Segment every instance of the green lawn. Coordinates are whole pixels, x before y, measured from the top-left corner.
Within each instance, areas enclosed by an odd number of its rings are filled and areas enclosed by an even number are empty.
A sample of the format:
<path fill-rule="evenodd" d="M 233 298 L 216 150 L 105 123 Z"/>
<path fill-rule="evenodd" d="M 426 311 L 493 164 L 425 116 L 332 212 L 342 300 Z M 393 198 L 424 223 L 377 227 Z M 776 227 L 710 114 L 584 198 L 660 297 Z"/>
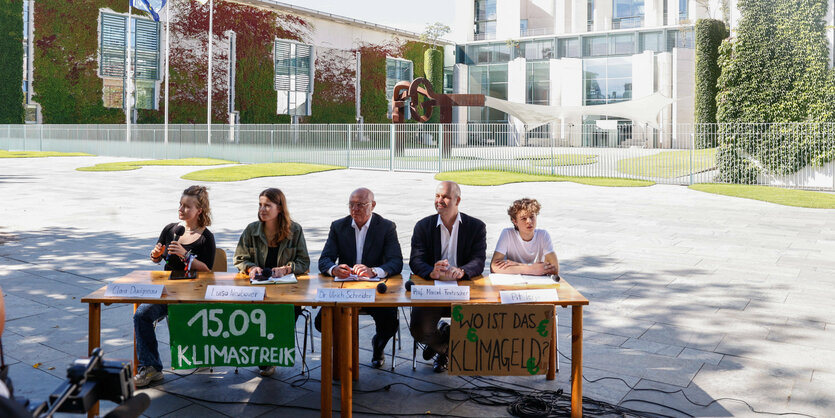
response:
<path fill-rule="evenodd" d="M 636 157 L 619 160 L 617 164 L 618 171 L 630 175 L 643 177 L 674 178 L 689 175 L 691 171 L 690 150 L 683 150 L 679 151 L 663 151 L 653 155 L 641 157 Z M 693 172 L 696 173 L 714 169 L 716 165 L 716 148 L 694 150 L 693 161 Z"/>
<path fill-rule="evenodd" d="M 697 184 L 689 186 L 691 189 L 704 192 L 763 201 L 782 205 L 809 208 L 814 208 L 835 209 L 835 195 L 827 193 L 790 189 L 766 186 L 727 184 L 705 183 L 707 184 Z"/>
<path fill-rule="evenodd" d="M 236 162 L 216 159 L 204 158 L 188 158 L 186 159 L 143 160 L 139 161 L 117 162 L 97 164 L 93 166 L 76 168 L 79 171 L 122 171 L 135 170 L 145 166 L 207 166 L 214 165 L 237 164 Z"/>
<path fill-rule="evenodd" d="M 641 187 L 654 185 L 656 183 L 650 181 L 599 177 L 583 177 L 561 176 L 539 175 L 487 170 L 481 170 L 477 171 L 455 171 L 440 173 L 435 176 L 436 180 L 450 180 L 465 185 L 488 186 L 522 182 L 552 182 L 567 181 L 589 185 L 612 187 Z"/>
<path fill-rule="evenodd" d="M 183 179 L 199 181 L 216 182 L 242 181 L 260 177 L 289 176 L 300 175 L 331 170 L 344 169 L 345 167 L 326 165 L 298 163 L 264 163 L 262 164 L 251 164 L 241 165 L 196 171 L 182 176 Z"/>
<path fill-rule="evenodd" d="M 63 152 L 41 151 L 14 151 L 0 150 L 0 158 L 28 158 L 51 157 L 80 156 L 92 156 L 91 154 L 72 152 Z"/>
<path fill-rule="evenodd" d="M 516 160 L 529 160 L 534 166 L 561 166 L 584 165 L 593 164 L 597 162 L 598 156 L 593 154 L 557 154 L 552 156 L 547 155 L 528 157 L 520 157 Z"/>

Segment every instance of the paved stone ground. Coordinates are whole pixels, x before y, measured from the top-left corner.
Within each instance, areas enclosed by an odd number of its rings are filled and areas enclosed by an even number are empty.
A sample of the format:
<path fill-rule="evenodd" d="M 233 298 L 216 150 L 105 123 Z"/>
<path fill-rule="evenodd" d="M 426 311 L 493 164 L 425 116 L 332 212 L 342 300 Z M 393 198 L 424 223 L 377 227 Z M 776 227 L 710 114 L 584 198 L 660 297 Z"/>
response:
<path fill-rule="evenodd" d="M 463 187 L 461 210 L 484 220 L 488 226 L 488 251 L 492 251 L 501 229 L 510 225 L 504 212 L 511 201 L 522 196 L 536 197 L 544 205 L 538 224 L 550 231 L 561 263 L 562 275 L 591 300 L 584 317 L 584 394 L 590 398 L 674 416 L 750 416 L 756 411 L 832 416 L 835 407 L 835 318 L 832 300 L 835 295 L 835 212 L 828 210 L 801 209 L 701 193 L 683 187 L 605 188 L 566 183 L 530 183 L 490 187 Z M 0 160 L 0 284 L 6 297 L 7 321 L 2 341 L 18 395 L 41 400 L 62 381 L 68 363 L 86 354 L 87 308 L 78 299 L 131 270 L 157 268 L 146 257 L 162 226 L 175 220 L 179 193 L 191 183 L 178 178 L 194 167 L 146 167 L 135 171 L 102 173 L 74 171 L 76 167 L 122 159 L 95 157 Z M 243 182 L 210 184 L 217 244 L 231 253 L 244 226 L 256 218 L 257 194 L 266 187 L 280 187 L 288 196 L 292 217 L 303 225 L 313 261 L 318 259 L 331 220 L 346 215 L 347 195 L 360 184 L 376 191 L 377 212 L 397 222 L 404 254 L 408 255 L 412 227 L 418 218 L 431 213 L 435 182 L 431 174 L 349 170 L 282 178 L 263 178 Z M 166 380 L 145 391 L 154 399 L 146 416 L 248 416 L 284 414 L 316 416 L 319 403 L 319 356 L 317 332 L 316 353 L 308 353 L 311 380 L 305 381 L 296 368 L 262 380 L 254 370 L 166 371 Z M 403 345 L 395 372 L 371 370 L 369 344 L 362 344 L 360 390 L 377 389 L 391 382 L 399 382 L 387 392 L 355 393 L 355 413 L 432 413 L 465 416 L 505 416 L 507 410 L 415 391 L 467 387 L 473 382 L 457 377 L 433 374 L 425 362 L 410 370 L 411 339 L 402 320 Z M 130 358 L 132 336 L 130 307 L 111 304 L 103 313 L 103 347 L 108 358 Z M 491 383 L 568 390 L 570 312 L 560 315 L 561 370 L 555 383 L 539 378 L 488 379 Z M 361 334 L 370 339 L 373 326 L 363 317 Z M 167 343 L 164 324 L 157 335 Z"/>

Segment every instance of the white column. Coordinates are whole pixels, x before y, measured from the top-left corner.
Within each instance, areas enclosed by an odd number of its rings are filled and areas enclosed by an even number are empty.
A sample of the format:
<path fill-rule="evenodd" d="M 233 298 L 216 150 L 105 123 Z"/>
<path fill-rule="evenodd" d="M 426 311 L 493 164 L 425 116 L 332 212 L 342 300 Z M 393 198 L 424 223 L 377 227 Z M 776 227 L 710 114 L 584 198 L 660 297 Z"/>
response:
<path fill-rule="evenodd" d="M 517 58 L 508 63 L 508 83 L 507 87 L 508 93 L 508 101 L 516 103 L 526 103 L 526 60 L 523 58 Z M 508 119 L 511 124 L 515 128 L 516 134 L 513 139 L 516 142 L 512 145 L 523 145 L 525 131 L 524 126 L 524 122 L 513 116 L 508 115 Z"/>
<path fill-rule="evenodd" d="M 496 2 L 497 21 L 496 38 L 498 40 L 516 39 L 520 37 L 520 0 L 502 0 Z"/>
<path fill-rule="evenodd" d="M 453 123 L 458 125 L 454 130 L 456 136 L 454 140 L 457 145 L 465 145 L 467 142 L 467 133 L 468 111 L 469 107 L 457 106 L 453 108 Z M 453 92 L 458 93 L 465 94 L 469 92 L 468 66 L 464 64 L 455 64 L 453 67 Z"/>
<path fill-rule="evenodd" d="M 554 26 L 556 35 L 571 33 L 572 29 L 571 23 L 573 14 L 572 13 L 572 0 L 556 0 L 556 6 L 554 16 Z"/>
<path fill-rule="evenodd" d="M 572 1 L 573 10 L 572 11 L 572 19 L 571 32 L 576 33 L 582 33 L 587 32 L 587 23 L 588 19 L 587 10 L 587 4 L 585 0 L 565 0 L 568 1 Z"/>
<path fill-rule="evenodd" d="M 612 29 L 613 9 L 613 1 L 599 0 L 594 2 L 595 8 L 595 17 L 594 26 L 596 31 L 603 31 Z"/>

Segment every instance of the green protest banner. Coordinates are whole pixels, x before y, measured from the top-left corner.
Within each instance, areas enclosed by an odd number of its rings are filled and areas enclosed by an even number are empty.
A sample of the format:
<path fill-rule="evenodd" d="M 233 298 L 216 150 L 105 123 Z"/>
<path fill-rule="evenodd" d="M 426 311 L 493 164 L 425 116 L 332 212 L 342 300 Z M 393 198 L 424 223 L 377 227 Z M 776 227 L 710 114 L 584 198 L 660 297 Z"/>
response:
<path fill-rule="evenodd" d="M 554 320 L 555 306 L 540 304 L 515 304 L 493 305 L 460 304 L 452 306 L 449 353 L 450 357 L 449 375 L 506 376 L 519 376 L 545 374 L 547 370 Z"/>
<path fill-rule="evenodd" d="M 169 306 L 169 328 L 172 366 L 176 369 L 215 366 L 241 366 L 270 365 L 286 367 L 293 367 L 295 359 L 295 333 L 293 304 L 178 304 Z"/>

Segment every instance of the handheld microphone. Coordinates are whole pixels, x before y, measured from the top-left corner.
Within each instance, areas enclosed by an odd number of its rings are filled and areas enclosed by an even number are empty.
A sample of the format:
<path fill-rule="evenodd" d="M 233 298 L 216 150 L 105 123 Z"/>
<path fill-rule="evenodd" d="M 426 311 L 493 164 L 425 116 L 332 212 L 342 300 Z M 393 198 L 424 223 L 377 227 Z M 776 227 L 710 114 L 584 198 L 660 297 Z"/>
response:
<path fill-rule="evenodd" d="M 386 286 L 385 282 L 382 282 L 377 285 L 377 291 L 382 294 L 386 293 L 387 289 L 387 284 Z"/>
<path fill-rule="evenodd" d="M 550 275 L 553 281 L 558 282 L 561 280 L 561 276 L 560 278 L 559 274 L 554 274 Z"/>
<path fill-rule="evenodd" d="M 185 227 L 181 225 L 177 225 L 173 230 L 174 237 L 172 241 L 178 241 L 183 234 L 185 233 Z"/>
<path fill-rule="evenodd" d="M 406 281 L 404 286 L 405 286 L 407 292 L 410 292 L 412 287 L 414 284 L 414 282 L 410 279 Z"/>

